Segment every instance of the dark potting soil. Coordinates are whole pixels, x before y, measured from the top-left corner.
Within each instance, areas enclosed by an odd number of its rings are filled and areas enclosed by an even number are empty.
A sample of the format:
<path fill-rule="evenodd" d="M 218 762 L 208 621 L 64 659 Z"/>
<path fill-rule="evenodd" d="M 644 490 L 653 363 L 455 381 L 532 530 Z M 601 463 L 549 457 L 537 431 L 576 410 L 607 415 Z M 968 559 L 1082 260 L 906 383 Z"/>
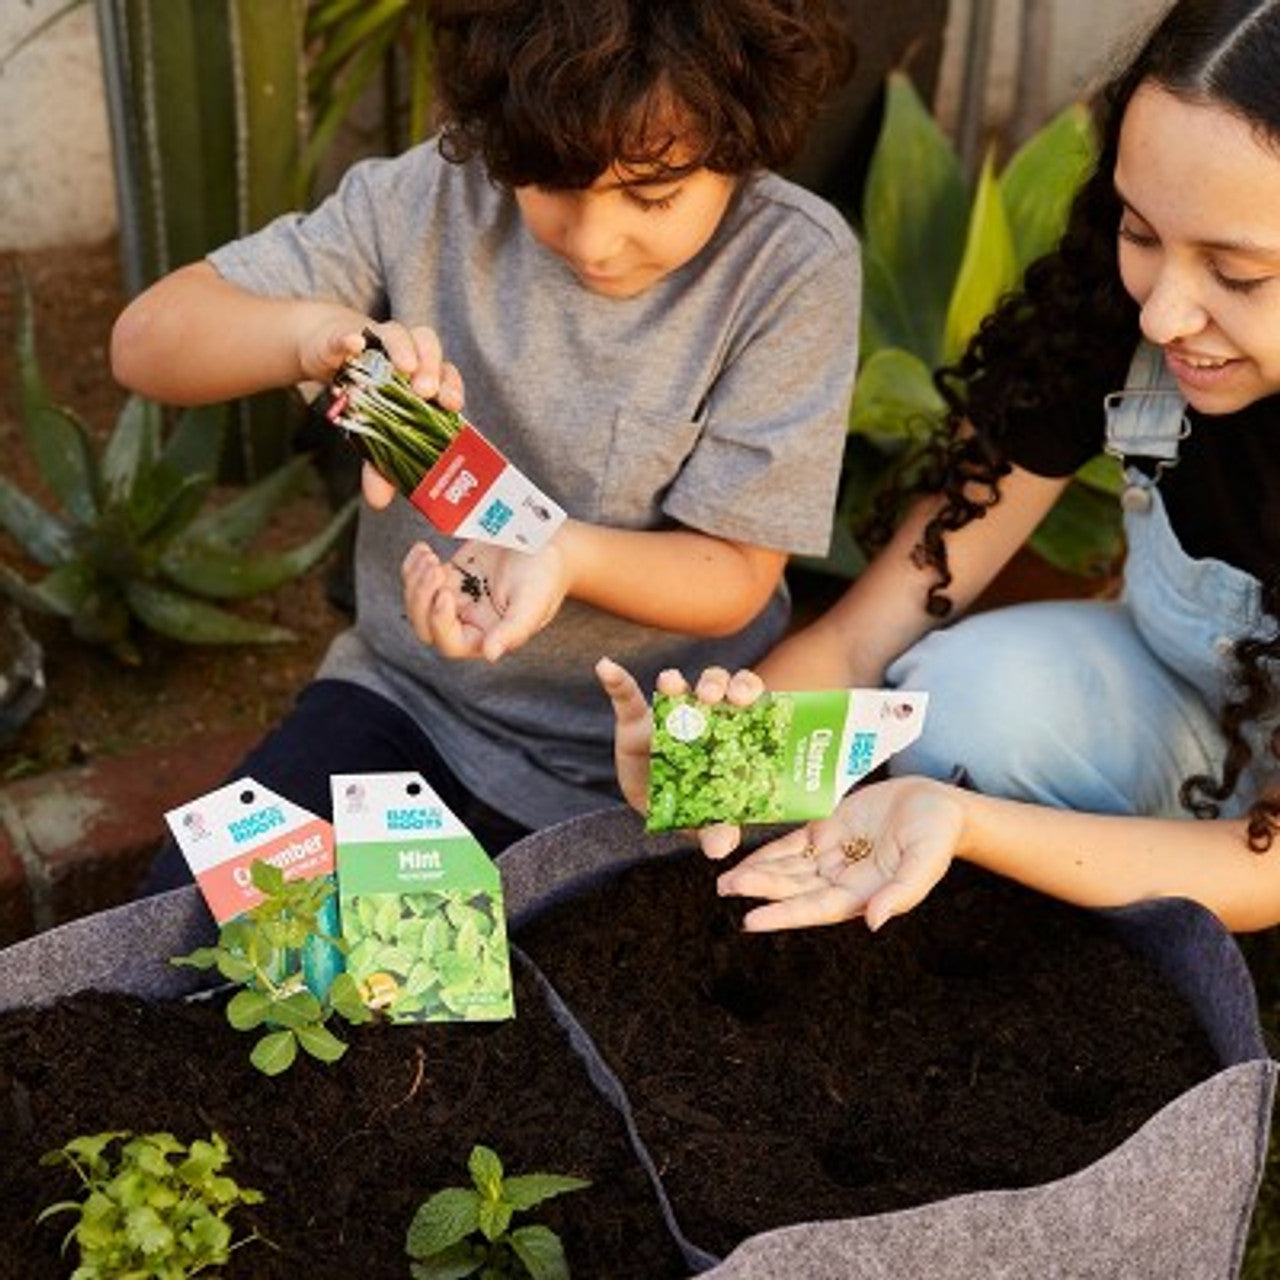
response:
<path fill-rule="evenodd" d="M 515 1020 L 492 1024 L 338 1027 L 351 1048 L 335 1067 L 303 1059 L 274 1080 L 260 1075 L 247 1061 L 252 1038 L 227 1026 L 221 1000 L 151 1004 L 122 995 L 80 994 L 44 1010 L 0 1011 L 0 1279 L 66 1278 L 74 1266 L 58 1252 L 70 1215 L 34 1225 L 40 1207 L 79 1193 L 71 1171 L 40 1167 L 39 1155 L 76 1135 L 112 1129 L 172 1132 L 184 1142 L 219 1131 L 230 1145 L 237 1182 L 263 1190 L 267 1201 L 232 1214 L 241 1236 L 253 1228 L 272 1242 L 239 1248 L 221 1274 L 229 1280 L 390 1280 L 410 1274 L 403 1241 L 416 1207 L 432 1190 L 469 1183 L 466 1158 L 475 1142 L 493 1147 L 510 1173 L 555 1172 L 591 1179 L 592 1187 L 546 1202 L 521 1221 L 541 1221 L 560 1234 L 578 1280 L 678 1280 L 689 1273 L 665 1228 L 648 1178 L 634 1157 L 618 1112 L 598 1095 L 526 971 L 519 971 Z"/>
<path fill-rule="evenodd" d="M 920 907 L 872 936 L 860 923 L 763 936 L 740 931 L 743 904 L 715 896 L 716 865 L 695 854 L 638 863 L 584 896 L 551 906 L 513 936 L 556 987 L 627 1088 L 641 1137 L 655 1160 L 681 1229 L 692 1243 L 722 1257 L 746 1237 L 777 1226 L 898 1209 L 969 1191 L 1039 1184 L 1075 1172 L 1116 1147 L 1166 1103 L 1221 1068 L 1191 1008 L 1099 918 L 959 864 Z"/>

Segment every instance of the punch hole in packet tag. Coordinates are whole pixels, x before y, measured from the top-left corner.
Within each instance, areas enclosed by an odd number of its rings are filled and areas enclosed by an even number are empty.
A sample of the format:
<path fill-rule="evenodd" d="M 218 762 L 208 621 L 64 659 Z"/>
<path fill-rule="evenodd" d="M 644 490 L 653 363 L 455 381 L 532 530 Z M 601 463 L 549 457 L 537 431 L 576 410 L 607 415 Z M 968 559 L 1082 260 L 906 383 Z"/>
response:
<path fill-rule="evenodd" d="M 347 966 L 366 1004 L 394 1022 L 502 1020 L 515 1014 L 502 885 L 498 868 L 475 838 L 416 772 L 335 775 L 331 779 L 343 940 L 347 943 Z"/>
<path fill-rule="evenodd" d="M 245 776 L 166 813 L 164 818 L 219 926 L 260 904 L 265 896 L 252 884 L 251 867 L 255 861 L 264 860 L 283 872 L 286 880 L 328 877 L 336 889 L 322 906 L 318 922 L 324 934 L 336 939 L 339 935 L 333 828 L 329 822 Z M 312 936 L 298 954 L 305 982 L 312 992 L 322 998 L 344 966 L 341 951 L 324 937 Z"/>
<path fill-rule="evenodd" d="M 905 690 L 851 689 L 828 691 L 766 693 L 750 706 L 702 703 L 693 695 L 654 694 L 647 827 L 651 831 L 693 828 L 723 821 L 742 825 L 803 821 L 829 815 L 849 788 L 921 735 L 928 699 L 925 693 Z"/>

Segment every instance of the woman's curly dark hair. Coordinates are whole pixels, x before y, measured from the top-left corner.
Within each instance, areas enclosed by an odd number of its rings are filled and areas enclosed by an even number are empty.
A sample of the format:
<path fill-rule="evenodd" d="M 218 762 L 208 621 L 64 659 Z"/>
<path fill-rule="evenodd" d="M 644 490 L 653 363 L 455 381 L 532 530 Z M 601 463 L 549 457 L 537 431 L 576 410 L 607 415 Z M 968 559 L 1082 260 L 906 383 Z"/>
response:
<path fill-rule="evenodd" d="M 853 45 L 828 0 L 437 0 L 433 7 L 436 87 L 442 115 L 440 148 L 447 159 L 461 161 L 480 155 L 494 181 L 513 187 L 536 185 L 554 189 L 586 189 L 615 162 L 677 175 L 702 166 L 730 176 L 784 165 L 797 154 L 822 103 L 853 69 Z"/>
<path fill-rule="evenodd" d="M 1097 167 L 1076 196 L 1059 246 L 1028 269 L 1020 292 L 1007 298 L 982 325 L 959 362 L 938 372 L 935 380 L 947 406 L 947 427 L 924 468 L 922 486 L 943 495 L 942 507 L 926 528 L 915 554 L 917 563 L 937 570 L 926 601 L 931 616 L 946 617 L 951 608 L 945 535 L 980 517 L 999 497 L 999 481 L 1009 471 L 1002 444 L 1004 425 L 1012 414 L 1048 413 L 1061 404 L 1099 404 L 1106 391 L 1122 384 L 1139 332 L 1137 307 L 1120 282 L 1116 241 L 1122 210 L 1113 182 L 1123 115 L 1138 86 L 1150 83 L 1187 100 L 1223 106 L 1250 124 L 1264 140 L 1280 149 L 1280 95 L 1275 68 L 1280 65 L 1280 4 L 1275 0 L 1180 0 L 1167 13 L 1130 64 L 1101 94 Z M 1273 625 L 1267 635 L 1240 641 L 1234 652 L 1233 691 L 1219 718 L 1227 745 L 1220 778 L 1201 774 L 1183 781 L 1181 803 L 1197 818 L 1217 817 L 1253 758 L 1245 728 L 1278 710 L 1280 695 L 1273 673 L 1280 655 L 1280 565 L 1262 584 L 1262 605 Z M 1280 797 L 1261 798 L 1249 810 L 1248 841 L 1256 851 L 1268 850 L 1280 826 Z M 1270 756 L 1280 760 L 1280 731 L 1269 742 Z"/>

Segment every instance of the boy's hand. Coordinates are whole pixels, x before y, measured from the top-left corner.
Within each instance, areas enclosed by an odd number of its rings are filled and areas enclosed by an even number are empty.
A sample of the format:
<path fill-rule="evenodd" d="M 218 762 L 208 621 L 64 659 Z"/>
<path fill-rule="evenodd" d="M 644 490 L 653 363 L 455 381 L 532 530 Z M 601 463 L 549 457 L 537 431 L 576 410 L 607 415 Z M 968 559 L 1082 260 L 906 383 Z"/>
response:
<path fill-rule="evenodd" d="M 611 659 L 602 658 L 595 667 L 598 679 L 611 700 L 615 715 L 615 763 L 620 787 L 627 802 L 641 814 L 647 811 L 650 747 L 652 735 L 652 715 L 649 703 L 631 674 Z M 723 668 L 713 667 L 702 672 L 694 691 L 702 702 L 713 703 L 726 699 L 737 705 L 751 705 L 764 690 L 764 683 L 753 671 L 743 670 L 733 675 Z M 722 822 L 699 828 L 696 833 L 700 847 L 706 856 L 716 859 L 724 858 L 736 849 L 740 841 L 740 827 Z M 687 693 L 690 687 L 678 671 L 668 669 L 658 674 L 657 691 L 674 697 Z"/>
<path fill-rule="evenodd" d="M 558 613 L 568 589 L 567 566 L 554 540 L 532 555 L 482 543 L 467 543 L 446 566 L 424 543 L 411 548 L 402 569 L 407 615 L 418 637 L 443 655 L 458 658 L 482 658 L 493 663 L 517 649 L 548 625 Z"/>
<path fill-rule="evenodd" d="M 945 874 L 955 854 L 965 822 L 961 794 L 953 787 L 929 778 L 903 777 L 865 786 L 845 797 L 830 818 L 807 824 L 754 851 L 718 878 L 719 894 L 772 900 L 746 913 L 743 926 L 750 931 L 767 931 L 838 923 L 862 916 L 872 930 L 919 904 Z"/>

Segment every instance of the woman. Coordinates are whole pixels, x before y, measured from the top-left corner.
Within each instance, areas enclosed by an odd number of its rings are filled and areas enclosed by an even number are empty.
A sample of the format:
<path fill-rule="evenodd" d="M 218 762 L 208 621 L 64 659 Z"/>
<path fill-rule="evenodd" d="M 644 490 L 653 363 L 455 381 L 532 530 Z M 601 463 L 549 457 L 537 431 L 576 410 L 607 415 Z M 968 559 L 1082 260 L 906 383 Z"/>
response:
<path fill-rule="evenodd" d="M 935 492 L 920 500 L 873 564 L 829 613 L 776 648 L 754 674 L 707 671 L 698 694 L 747 702 L 762 688 L 892 684 L 930 691 L 930 721 L 919 744 L 894 759 L 895 778 L 852 792 L 831 816 L 770 843 L 721 876 L 720 892 L 772 900 L 747 915 L 748 929 L 791 927 L 863 917 L 871 929 L 920 902 L 958 856 L 1079 905 L 1112 905 L 1165 894 L 1196 898 L 1238 931 L 1280 922 L 1280 852 L 1273 848 L 1280 812 L 1276 661 L 1280 651 L 1280 300 L 1280 5 L 1274 0 L 1179 0 L 1108 90 L 1099 165 L 1076 199 L 1063 240 L 985 324 L 962 360 L 942 377 L 952 427 Z M 1032 532 L 1084 461 L 1104 449 L 1125 459 L 1126 585 L 1121 601 L 1044 602 L 939 625 L 971 603 Z M 644 702 L 622 672 L 607 663 L 600 671 L 620 717 L 619 766 L 628 796 L 637 799 Z M 720 856 L 735 842 L 719 830 L 703 837 L 708 852 Z M 872 856 L 849 859 L 870 840 Z"/>

